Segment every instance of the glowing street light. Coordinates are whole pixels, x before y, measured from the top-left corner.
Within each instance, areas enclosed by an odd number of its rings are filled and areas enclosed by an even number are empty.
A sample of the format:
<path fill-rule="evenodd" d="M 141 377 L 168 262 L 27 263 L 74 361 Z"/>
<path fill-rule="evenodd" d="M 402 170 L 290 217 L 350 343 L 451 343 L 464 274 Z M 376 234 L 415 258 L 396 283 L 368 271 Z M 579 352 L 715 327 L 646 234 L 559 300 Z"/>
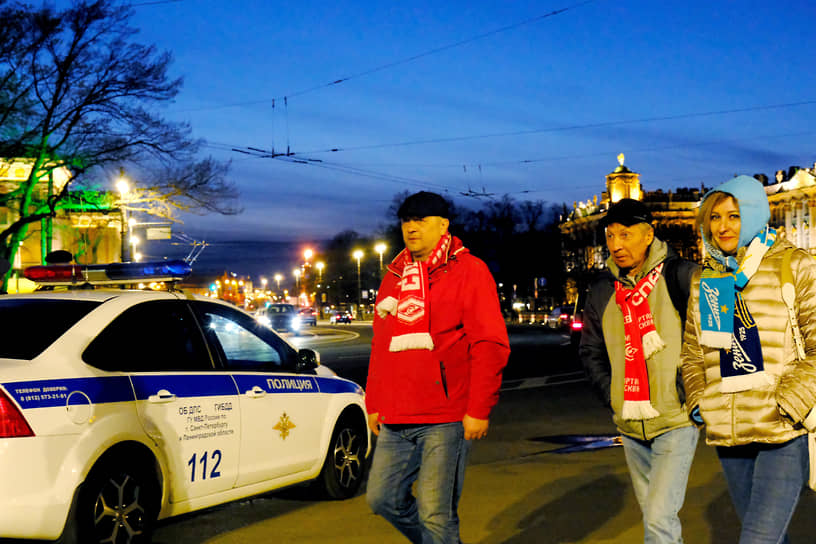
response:
<path fill-rule="evenodd" d="M 277 287 L 277 291 L 280 291 L 280 284 L 283 279 L 283 278 L 282 274 L 278 273 L 277 272 L 274 276 L 274 280 L 276 281 Z"/>
<path fill-rule="evenodd" d="M 383 264 L 383 254 L 387 248 L 385 243 L 379 242 L 374 247 L 375 252 L 377 252 L 379 256 L 379 260 L 380 274 L 382 274 Z"/>
<path fill-rule="evenodd" d="M 306 249 L 303 251 L 304 259 L 307 263 L 312 258 L 314 253 L 312 249 L 308 248 Z"/>
<path fill-rule="evenodd" d="M 321 261 L 320 261 L 316 263 L 315 264 L 316 269 L 317 268 L 319 276 L 319 281 L 323 282 L 322 281 L 322 278 L 323 270 L 325 267 L 325 263 Z"/>
<path fill-rule="evenodd" d="M 357 248 L 351 255 L 356 259 L 357 263 L 357 269 L 358 291 L 358 308 L 360 308 L 362 300 L 361 285 L 361 260 L 364 255 L 363 251 Z"/>
<path fill-rule="evenodd" d="M 295 268 L 297 269 L 293 269 L 292 273 L 296 280 L 296 292 L 299 293 L 299 280 L 301 273 L 300 269 Z"/>

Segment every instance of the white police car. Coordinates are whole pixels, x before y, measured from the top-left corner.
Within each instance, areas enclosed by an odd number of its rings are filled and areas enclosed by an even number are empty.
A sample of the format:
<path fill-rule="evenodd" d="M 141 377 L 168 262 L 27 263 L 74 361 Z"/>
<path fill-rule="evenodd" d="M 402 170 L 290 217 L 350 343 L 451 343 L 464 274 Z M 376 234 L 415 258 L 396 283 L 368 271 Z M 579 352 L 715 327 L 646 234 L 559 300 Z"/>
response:
<path fill-rule="evenodd" d="M 246 313 L 227 303 L 174 291 L 73 288 L 0 297 L 0 538 L 59 539 L 67 543 L 147 543 L 156 520 L 306 481 L 314 481 L 329 498 L 347 498 L 358 492 L 371 446 L 362 388 L 319 365 L 315 351 L 295 348 Z M 36 281 L 78 286 L 95 279 L 134 284 L 135 272 L 146 281 L 183 276 L 190 268 L 183 260 L 158 263 L 122 263 L 84 267 L 65 265 L 28 268 L 26 276 Z"/>

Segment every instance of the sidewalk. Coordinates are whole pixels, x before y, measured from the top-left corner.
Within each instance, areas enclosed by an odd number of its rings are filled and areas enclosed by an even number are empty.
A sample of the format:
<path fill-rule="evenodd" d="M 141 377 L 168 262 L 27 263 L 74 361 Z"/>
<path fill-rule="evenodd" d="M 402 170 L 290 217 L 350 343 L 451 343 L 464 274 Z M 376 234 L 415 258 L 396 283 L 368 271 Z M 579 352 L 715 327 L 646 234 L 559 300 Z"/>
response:
<path fill-rule="evenodd" d="M 499 429 L 490 441 L 476 444 L 460 508 L 463 541 L 469 544 L 626 543 L 643 542 L 640 512 L 632 490 L 622 448 L 616 447 L 565 454 L 548 453 L 564 445 L 546 441 L 547 437 L 569 434 L 607 434 L 615 432 L 609 412 L 600 406 L 585 383 L 512 393 L 539 399 L 534 413 L 514 413 L 509 408 L 520 404 L 499 404 L 494 413 L 491 429 Z M 688 544 L 722 544 L 737 542 L 739 523 L 733 508 L 714 448 L 706 445 L 702 434 L 689 479 L 685 505 L 681 512 L 684 538 Z M 792 543 L 815 542 L 813 521 L 816 510 L 816 493 L 805 490 L 789 531 Z M 530 408 L 532 401 L 520 405 Z"/>

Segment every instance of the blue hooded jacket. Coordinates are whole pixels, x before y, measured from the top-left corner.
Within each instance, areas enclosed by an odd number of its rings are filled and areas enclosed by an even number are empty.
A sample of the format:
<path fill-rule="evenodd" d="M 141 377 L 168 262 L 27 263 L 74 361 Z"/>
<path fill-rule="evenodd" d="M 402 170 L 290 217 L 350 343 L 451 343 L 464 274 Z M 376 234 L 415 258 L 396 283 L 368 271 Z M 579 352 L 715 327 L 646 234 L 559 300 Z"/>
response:
<path fill-rule="evenodd" d="M 721 192 L 729 194 L 736 199 L 739 207 L 741 223 L 739 237 L 739 247 L 744 247 L 750 244 L 751 240 L 765 228 L 770 218 L 770 212 L 768 200 L 763 185 L 755 178 L 745 175 L 740 175 L 721 184 L 710 191 L 703 197 L 703 203 L 712 193 Z"/>

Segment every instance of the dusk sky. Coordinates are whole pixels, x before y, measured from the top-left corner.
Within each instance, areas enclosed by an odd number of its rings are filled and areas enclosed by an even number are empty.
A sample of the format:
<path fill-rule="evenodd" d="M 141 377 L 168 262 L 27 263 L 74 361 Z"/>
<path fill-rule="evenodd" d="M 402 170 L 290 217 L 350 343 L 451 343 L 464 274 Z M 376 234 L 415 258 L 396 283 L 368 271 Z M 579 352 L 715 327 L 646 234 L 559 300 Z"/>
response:
<path fill-rule="evenodd" d="M 627 166 L 640 174 L 644 190 L 715 185 L 739 173 L 769 175 L 793 165 L 811 167 L 816 159 L 816 31 L 816 3 L 809 1 L 557 1 L 415 0 L 411 2 L 235 0 L 135 1 L 137 40 L 173 52 L 173 75 L 184 77 L 184 86 L 176 101 L 164 109 L 165 118 L 190 122 L 196 137 L 207 140 L 206 153 L 233 162 L 230 177 L 238 184 L 244 213 L 235 217 L 185 217 L 181 230 L 201 239 L 229 238 L 280 240 L 326 239 L 347 228 L 368 235 L 387 221 L 386 212 L 396 192 L 422 190 L 438 191 L 462 206 L 478 207 L 485 200 L 461 195 L 470 191 L 557 204 L 590 199 L 604 190 L 605 176 L 617 166 L 617 155 L 622 152 Z M 250 148 L 295 154 L 291 157 L 259 158 L 231 150 Z"/>

